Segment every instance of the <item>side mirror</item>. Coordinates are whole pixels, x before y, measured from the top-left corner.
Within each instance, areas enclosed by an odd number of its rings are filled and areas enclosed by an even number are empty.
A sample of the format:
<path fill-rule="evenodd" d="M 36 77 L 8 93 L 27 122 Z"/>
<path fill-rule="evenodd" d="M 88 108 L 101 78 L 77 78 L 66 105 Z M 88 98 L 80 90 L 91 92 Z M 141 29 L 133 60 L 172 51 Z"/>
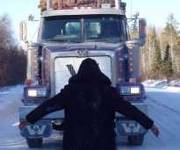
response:
<path fill-rule="evenodd" d="M 146 40 L 146 28 L 147 24 L 145 19 L 144 18 L 140 18 L 142 19 L 139 19 L 139 37 L 140 45 L 143 46 L 145 44 Z"/>
<path fill-rule="evenodd" d="M 23 42 L 27 41 L 27 23 L 24 21 L 23 20 L 20 24 L 20 40 L 25 41 Z"/>
<path fill-rule="evenodd" d="M 129 32 L 130 36 L 130 40 L 137 40 L 139 41 L 139 45 L 142 46 L 145 44 L 146 38 L 146 20 L 143 18 L 139 18 L 139 13 L 136 14 L 132 17 L 134 18 L 129 18 L 128 20 Z"/>

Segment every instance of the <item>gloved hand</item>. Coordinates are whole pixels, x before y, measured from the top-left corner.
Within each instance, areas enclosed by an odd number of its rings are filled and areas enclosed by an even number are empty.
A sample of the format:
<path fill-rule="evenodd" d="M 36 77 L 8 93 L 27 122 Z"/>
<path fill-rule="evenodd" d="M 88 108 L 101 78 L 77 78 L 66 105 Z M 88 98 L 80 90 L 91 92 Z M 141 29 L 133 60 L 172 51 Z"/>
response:
<path fill-rule="evenodd" d="M 151 127 L 151 131 L 157 138 L 159 136 L 160 132 L 159 128 L 155 125 L 153 123 L 153 126 Z"/>
<path fill-rule="evenodd" d="M 21 121 L 19 125 L 19 129 L 23 129 L 26 125 L 27 127 L 28 122 L 26 120 L 22 120 L 24 121 Z"/>

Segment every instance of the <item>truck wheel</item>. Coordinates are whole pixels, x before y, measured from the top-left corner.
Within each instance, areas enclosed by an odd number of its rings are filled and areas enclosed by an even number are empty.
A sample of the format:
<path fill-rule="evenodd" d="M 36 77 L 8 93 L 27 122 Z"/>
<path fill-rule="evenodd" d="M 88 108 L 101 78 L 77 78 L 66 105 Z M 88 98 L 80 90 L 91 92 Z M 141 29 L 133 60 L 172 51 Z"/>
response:
<path fill-rule="evenodd" d="M 26 140 L 29 147 L 30 148 L 37 148 L 42 147 L 43 139 L 41 138 L 27 138 Z"/>
<path fill-rule="evenodd" d="M 133 145 L 142 145 L 144 141 L 144 135 L 131 135 L 133 136 L 128 136 L 128 144 Z"/>

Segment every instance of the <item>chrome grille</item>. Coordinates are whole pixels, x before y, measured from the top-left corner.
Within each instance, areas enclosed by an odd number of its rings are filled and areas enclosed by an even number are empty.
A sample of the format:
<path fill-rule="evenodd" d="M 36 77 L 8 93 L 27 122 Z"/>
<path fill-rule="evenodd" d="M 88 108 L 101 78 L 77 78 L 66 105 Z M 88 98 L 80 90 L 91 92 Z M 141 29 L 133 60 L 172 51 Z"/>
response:
<path fill-rule="evenodd" d="M 73 57 L 59 57 L 55 59 L 55 94 L 56 94 L 67 84 L 69 79 L 72 75 L 73 74 L 78 71 L 80 65 L 83 60 L 87 58 L 83 57 L 85 58 Z M 107 56 L 98 56 L 94 57 L 88 57 L 97 61 L 102 72 L 107 75 L 111 80 L 112 78 L 112 70 L 111 65 L 112 67 L 111 57 Z"/>

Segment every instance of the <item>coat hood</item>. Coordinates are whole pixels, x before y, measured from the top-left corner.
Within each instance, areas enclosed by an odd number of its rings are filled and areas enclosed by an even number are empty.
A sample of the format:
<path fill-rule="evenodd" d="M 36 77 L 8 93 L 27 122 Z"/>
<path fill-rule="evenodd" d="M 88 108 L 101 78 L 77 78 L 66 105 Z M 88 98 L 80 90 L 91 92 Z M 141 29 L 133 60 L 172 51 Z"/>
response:
<path fill-rule="evenodd" d="M 69 83 L 73 83 L 82 82 L 89 83 L 102 84 L 111 85 L 111 82 L 109 78 L 103 73 L 101 71 L 97 63 L 94 59 L 88 58 L 84 60 L 83 60 L 80 66 L 77 74 L 70 78 Z"/>

